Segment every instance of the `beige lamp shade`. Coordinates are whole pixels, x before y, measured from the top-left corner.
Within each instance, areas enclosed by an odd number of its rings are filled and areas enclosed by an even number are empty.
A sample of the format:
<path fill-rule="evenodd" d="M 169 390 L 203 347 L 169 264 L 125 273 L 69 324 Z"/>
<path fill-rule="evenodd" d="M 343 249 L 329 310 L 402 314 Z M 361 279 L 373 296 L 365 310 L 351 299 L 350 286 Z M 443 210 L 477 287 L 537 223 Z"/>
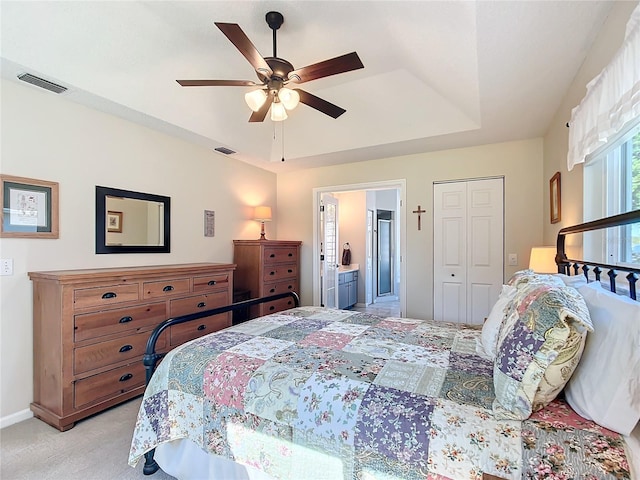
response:
<path fill-rule="evenodd" d="M 271 207 L 267 206 L 257 206 L 254 210 L 254 219 L 257 221 L 263 221 L 261 222 L 271 221 L 272 217 L 272 214 Z"/>
<path fill-rule="evenodd" d="M 539 247 L 532 247 L 530 257 L 529 268 L 537 273 L 558 273 L 558 268 L 555 262 L 556 247 L 550 246 L 543 246 Z"/>

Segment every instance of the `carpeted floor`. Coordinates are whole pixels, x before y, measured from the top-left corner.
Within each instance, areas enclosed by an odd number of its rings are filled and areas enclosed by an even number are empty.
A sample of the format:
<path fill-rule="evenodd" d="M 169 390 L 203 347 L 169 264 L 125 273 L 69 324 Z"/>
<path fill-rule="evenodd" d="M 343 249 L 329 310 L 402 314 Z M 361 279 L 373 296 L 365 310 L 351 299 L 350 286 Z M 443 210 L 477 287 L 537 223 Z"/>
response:
<path fill-rule="evenodd" d="M 174 479 L 160 470 L 151 476 L 145 476 L 142 472 L 143 460 L 134 469 L 127 464 L 128 454 L 137 413 L 142 397 L 137 398 L 76 423 L 75 427 L 65 432 L 61 432 L 34 417 L 27 420 L 0 430 L 0 479 L 7 480 L 171 480 Z"/>

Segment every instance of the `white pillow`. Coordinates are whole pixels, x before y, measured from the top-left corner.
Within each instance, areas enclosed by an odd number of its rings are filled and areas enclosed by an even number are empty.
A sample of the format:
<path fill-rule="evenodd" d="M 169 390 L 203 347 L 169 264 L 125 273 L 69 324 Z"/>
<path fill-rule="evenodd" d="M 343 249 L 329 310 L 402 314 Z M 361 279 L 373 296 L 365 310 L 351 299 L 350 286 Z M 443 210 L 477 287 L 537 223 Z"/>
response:
<path fill-rule="evenodd" d="M 494 360 L 497 353 L 497 345 L 500 328 L 505 316 L 505 308 L 513 298 L 517 289 L 509 285 L 503 285 L 501 293 L 484 323 L 479 343 L 476 346 L 476 352 L 484 358 Z"/>
<path fill-rule="evenodd" d="M 581 360 L 573 375 L 565 388 L 565 395 L 568 402 L 575 411 L 584 418 L 590 419 L 609 429 L 628 436 L 640 419 L 640 303 L 603 289 L 599 282 L 593 282 L 578 289 L 584 298 L 593 323 L 594 331 L 588 334 Z"/>
<path fill-rule="evenodd" d="M 586 277 L 582 274 L 569 276 L 564 274 L 554 274 L 558 277 L 563 281 L 565 285 L 573 287 L 577 289 L 588 284 Z"/>

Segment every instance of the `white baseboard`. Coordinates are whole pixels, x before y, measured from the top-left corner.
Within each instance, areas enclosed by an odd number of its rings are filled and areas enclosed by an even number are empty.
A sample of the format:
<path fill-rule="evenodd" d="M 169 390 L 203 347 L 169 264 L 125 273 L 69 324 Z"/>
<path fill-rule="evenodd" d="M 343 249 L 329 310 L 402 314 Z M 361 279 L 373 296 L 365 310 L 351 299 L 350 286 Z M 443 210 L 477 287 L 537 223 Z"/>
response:
<path fill-rule="evenodd" d="M 26 409 L 19 412 L 0 418 L 0 429 L 4 428 L 23 421 L 33 417 L 33 413 L 30 409 Z"/>

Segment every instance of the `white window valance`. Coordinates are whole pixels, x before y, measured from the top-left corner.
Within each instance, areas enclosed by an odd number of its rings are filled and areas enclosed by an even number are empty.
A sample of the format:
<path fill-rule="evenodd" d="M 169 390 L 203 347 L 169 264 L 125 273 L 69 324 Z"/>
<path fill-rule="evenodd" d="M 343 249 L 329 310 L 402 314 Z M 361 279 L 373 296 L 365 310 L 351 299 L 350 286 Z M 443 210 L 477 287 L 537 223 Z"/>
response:
<path fill-rule="evenodd" d="M 610 62 L 587 86 L 587 93 L 579 105 L 572 110 L 569 135 L 569 147 L 567 161 L 569 171 L 577 164 L 584 162 L 586 157 L 629 126 L 629 123 L 640 120 L 640 4 L 634 9 L 628 22 L 623 43 Z"/>

